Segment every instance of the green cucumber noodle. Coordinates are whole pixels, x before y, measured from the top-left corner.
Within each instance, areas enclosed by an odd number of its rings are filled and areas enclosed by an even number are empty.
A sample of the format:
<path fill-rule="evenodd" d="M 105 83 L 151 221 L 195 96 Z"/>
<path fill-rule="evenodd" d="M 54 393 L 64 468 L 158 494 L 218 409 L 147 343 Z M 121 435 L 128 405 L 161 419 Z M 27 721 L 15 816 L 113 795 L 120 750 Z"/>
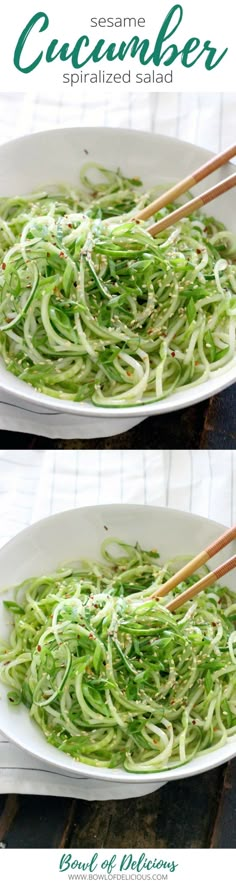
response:
<path fill-rule="evenodd" d="M 170 562 L 160 567 L 157 550 L 143 551 L 138 544 L 134 547 L 114 539 L 106 539 L 101 548 L 102 562 L 84 561 L 62 568 L 53 574 L 29 579 L 14 590 L 15 601 L 6 601 L 5 606 L 14 619 L 9 642 L 0 644 L 0 679 L 10 688 L 8 696 L 13 706 L 23 702 L 49 743 L 83 763 L 106 768 L 124 768 L 127 772 L 146 773 L 163 771 L 185 764 L 194 757 L 214 751 L 236 736 L 236 596 L 225 587 L 215 585 L 173 614 L 166 608 L 167 598 L 157 602 L 151 598 L 152 592 L 168 578 L 174 566 Z M 187 580 L 186 584 L 192 584 L 200 577 L 200 573 Z M 181 584 L 172 594 L 181 593 L 185 586 Z"/>
<path fill-rule="evenodd" d="M 119 170 L 114 172 L 86 162 L 81 172 L 81 190 L 61 186 L 56 193 L 47 191 L 0 200 L 0 351 L 8 370 L 46 395 L 73 401 L 92 401 L 94 405 L 105 407 L 127 407 L 154 402 L 186 387 L 194 386 L 227 369 L 235 354 L 236 302 L 236 237 L 215 219 L 197 212 L 154 238 L 146 231 L 151 221 L 133 222 L 134 214 L 154 198 L 155 192 L 140 193 L 140 179 L 126 179 Z M 163 217 L 176 206 L 172 204 L 155 214 L 155 220 Z"/>

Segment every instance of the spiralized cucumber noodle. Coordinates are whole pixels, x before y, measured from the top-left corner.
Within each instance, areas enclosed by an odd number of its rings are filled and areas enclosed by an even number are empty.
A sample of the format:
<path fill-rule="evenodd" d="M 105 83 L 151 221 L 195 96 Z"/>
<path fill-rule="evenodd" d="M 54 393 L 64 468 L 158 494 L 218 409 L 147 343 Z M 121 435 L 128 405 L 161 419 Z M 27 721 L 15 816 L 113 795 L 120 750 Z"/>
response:
<path fill-rule="evenodd" d="M 174 614 L 165 608 L 166 598 L 158 602 L 151 598 L 152 591 L 167 579 L 173 567 L 170 563 L 160 567 L 157 551 L 143 551 L 138 544 L 134 547 L 117 540 L 107 539 L 102 546 L 102 562 L 82 561 L 52 574 L 30 579 L 15 589 L 15 601 L 6 601 L 5 605 L 14 620 L 9 643 L 0 645 L 0 678 L 10 689 L 8 696 L 16 715 L 15 705 L 23 702 L 49 742 L 79 761 L 96 767 L 123 768 L 129 772 L 146 773 L 157 772 L 183 765 L 196 756 L 211 752 L 236 736 L 236 603 L 235 596 L 227 588 L 217 585 L 201 594 Z M 188 579 L 188 585 L 199 579 L 200 574 Z M 180 584 L 174 594 L 184 589 Z"/>
<path fill-rule="evenodd" d="M 47 395 L 73 401 L 90 401 L 101 407 L 126 407 L 153 402 L 190 385 L 196 385 L 227 369 L 235 354 L 236 302 L 236 238 L 221 223 L 198 212 L 154 238 L 146 231 L 150 221 L 134 223 L 134 214 L 153 199 L 154 191 L 144 194 L 140 193 L 140 179 L 126 179 L 120 171 L 114 172 L 88 163 L 82 168 L 80 192 L 61 186 L 57 192 L 44 192 L 0 200 L 0 350 L 6 366 L 14 374 Z M 156 220 L 173 209 L 172 204 L 155 215 Z"/>

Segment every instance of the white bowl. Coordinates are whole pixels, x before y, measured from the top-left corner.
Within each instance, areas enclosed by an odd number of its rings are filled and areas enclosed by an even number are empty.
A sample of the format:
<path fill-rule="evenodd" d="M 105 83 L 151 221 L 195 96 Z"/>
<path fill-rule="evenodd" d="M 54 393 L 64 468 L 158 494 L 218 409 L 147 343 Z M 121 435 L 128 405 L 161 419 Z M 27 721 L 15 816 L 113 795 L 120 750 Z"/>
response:
<path fill-rule="evenodd" d="M 53 571 L 58 564 L 86 557 L 100 558 L 100 543 L 109 535 L 117 537 L 131 543 L 139 542 L 143 548 L 158 547 L 162 563 L 175 555 L 196 554 L 224 531 L 224 526 L 204 518 L 170 509 L 138 505 L 103 505 L 67 511 L 40 521 L 20 533 L 0 551 L 0 587 L 9 586 L 9 596 L 12 585 L 28 577 Z M 32 719 L 24 706 L 12 707 L 7 698 L 7 688 L 0 683 L 0 728 L 8 738 L 41 760 L 78 775 L 93 779 L 97 783 L 105 780 L 107 785 L 123 783 L 122 798 L 126 797 L 125 783 L 130 796 L 129 784 L 136 784 L 135 795 L 146 793 L 171 780 L 175 780 L 204 772 L 227 761 L 236 754 L 236 739 L 211 753 L 197 757 L 185 766 L 158 773 L 144 774 L 130 774 L 124 770 L 97 768 L 80 763 L 58 750 L 47 742 L 41 730 Z M 9 631 L 9 616 L 3 607 L 0 616 L 0 637 L 6 638 Z M 235 577 L 231 572 L 224 580 L 234 590 Z M 221 552 L 221 560 L 229 555 L 229 549 Z M 215 564 L 219 557 L 215 557 L 210 565 Z"/>
<path fill-rule="evenodd" d="M 86 159 L 98 162 L 110 168 L 120 167 L 127 176 L 141 176 L 145 190 L 159 182 L 166 184 L 187 175 L 213 155 L 201 148 L 173 138 L 133 130 L 101 128 L 72 128 L 53 130 L 31 135 L 10 142 L 0 147 L 0 196 L 20 194 L 42 187 L 63 183 L 78 185 L 80 168 Z M 6 370 L 2 359 L 0 363 L 0 386 L 5 392 L 13 394 L 24 403 L 47 407 L 48 412 L 72 413 L 77 415 L 77 436 L 88 437 L 108 436 L 128 430 L 148 416 L 165 413 L 187 407 L 219 392 L 236 380 L 236 357 L 226 370 L 220 369 L 215 377 L 198 386 L 180 390 L 160 402 L 121 409 L 96 407 L 91 403 L 64 401 L 42 394 Z M 230 230 L 236 231 L 235 194 L 232 190 L 210 205 L 208 212 L 224 222 Z M 212 184 L 232 171 L 232 163 L 210 177 Z M 195 188 L 196 194 L 204 188 L 204 182 Z"/>

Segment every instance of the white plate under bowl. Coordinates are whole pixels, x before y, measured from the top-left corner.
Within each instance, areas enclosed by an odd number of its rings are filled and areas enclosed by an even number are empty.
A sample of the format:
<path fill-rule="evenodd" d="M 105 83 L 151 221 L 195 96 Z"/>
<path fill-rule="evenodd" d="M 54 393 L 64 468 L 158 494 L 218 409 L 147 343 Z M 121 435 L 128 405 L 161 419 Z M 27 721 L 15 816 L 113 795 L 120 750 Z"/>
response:
<path fill-rule="evenodd" d="M 109 128 L 66 128 L 33 134 L 10 142 L 0 147 L 0 196 L 23 194 L 38 188 L 63 183 L 78 186 L 80 168 L 87 159 L 115 169 L 119 166 L 127 176 L 140 176 L 146 189 L 158 183 L 165 185 L 187 175 L 213 155 L 197 146 L 169 137 L 139 131 Z M 134 426 L 148 416 L 170 412 L 189 406 L 217 393 L 236 381 L 236 357 L 226 370 L 219 370 L 215 377 L 198 386 L 179 391 L 165 399 L 151 404 L 135 406 L 131 408 L 108 408 L 96 407 L 91 403 L 64 401 L 42 394 L 6 370 L 4 363 L 0 359 L 0 388 L 18 398 L 18 402 L 36 405 L 46 405 L 48 412 L 77 414 L 76 429 L 78 437 L 101 437 L 117 434 Z M 231 190 L 211 205 L 206 213 L 213 214 L 231 230 L 236 232 L 235 192 Z M 211 176 L 211 185 L 232 172 L 232 163 Z M 195 188 L 196 194 L 202 190 L 204 182 Z"/>
<path fill-rule="evenodd" d="M 158 548 L 162 563 L 177 555 L 195 554 L 221 534 L 225 527 L 213 521 L 194 515 L 170 509 L 138 505 L 103 505 L 67 511 L 42 520 L 20 533 L 0 550 L 0 588 L 9 586 L 9 596 L 11 586 L 28 577 L 52 572 L 58 564 L 82 558 L 100 558 L 100 547 L 104 537 L 113 536 L 131 543 L 139 542 L 143 548 Z M 136 784 L 135 795 L 144 794 L 171 780 L 176 780 L 204 772 L 227 761 L 236 754 L 236 739 L 211 753 L 196 758 L 184 766 L 160 773 L 142 774 L 130 774 L 124 770 L 97 768 L 80 763 L 48 744 L 41 730 L 32 719 L 24 706 L 11 707 L 7 698 L 7 688 L 0 683 L 0 728 L 8 738 L 41 760 L 69 772 L 91 778 L 102 786 L 114 784 L 123 784 L 123 798 L 127 797 L 125 786 Z M 2 605 L 3 596 L 0 602 L 0 638 L 6 638 L 9 632 L 9 615 Z M 228 586 L 236 590 L 235 574 L 231 573 L 224 579 Z M 227 549 L 221 552 L 220 559 L 227 559 Z M 212 562 L 217 563 L 218 557 Z"/>

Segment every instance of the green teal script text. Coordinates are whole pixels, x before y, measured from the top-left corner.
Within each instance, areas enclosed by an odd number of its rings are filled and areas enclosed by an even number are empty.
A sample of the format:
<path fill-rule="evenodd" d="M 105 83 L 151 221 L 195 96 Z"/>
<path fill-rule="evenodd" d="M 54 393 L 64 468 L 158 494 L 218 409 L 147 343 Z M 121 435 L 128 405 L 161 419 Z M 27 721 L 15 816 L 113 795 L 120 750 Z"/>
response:
<path fill-rule="evenodd" d="M 108 859 L 100 860 L 98 852 L 94 853 L 89 861 L 79 861 L 73 857 L 73 853 L 63 853 L 60 859 L 59 868 L 59 872 L 68 872 L 69 869 L 87 872 L 92 876 L 95 871 L 102 869 L 112 878 L 113 872 L 119 871 L 123 873 L 134 870 L 139 874 L 142 870 L 151 871 L 155 869 L 168 869 L 170 873 L 174 873 L 178 868 L 178 863 L 173 859 L 163 860 L 159 855 L 155 858 L 150 859 L 146 852 L 142 852 L 134 859 L 132 852 L 120 854 L 113 853 Z"/>
<path fill-rule="evenodd" d="M 48 43 L 48 38 L 50 31 L 50 23 L 48 15 L 44 12 L 37 12 L 32 17 L 21 32 L 14 51 L 14 65 L 21 73 L 28 74 L 35 70 L 42 61 L 50 63 L 58 59 L 63 62 L 70 62 L 74 69 L 85 67 L 89 62 L 99 63 L 105 59 L 110 63 L 116 60 L 123 61 L 128 57 L 133 58 L 138 57 L 141 65 L 147 65 L 152 64 L 158 67 L 162 64 L 166 66 L 173 65 L 178 58 L 184 68 L 191 68 L 202 59 L 205 68 L 209 71 L 217 67 L 225 56 L 228 49 L 219 50 L 211 44 L 211 40 L 207 39 L 203 42 L 196 36 L 191 36 L 182 46 L 181 41 L 181 23 L 184 15 L 182 5 L 175 3 L 167 14 L 161 26 L 154 45 L 149 38 L 140 39 L 136 34 L 128 41 L 106 43 L 105 39 L 99 39 L 93 47 L 87 34 L 81 34 L 72 47 L 68 41 L 60 45 L 58 39 L 52 38 Z M 31 38 L 33 32 L 38 33 L 39 45 L 39 54 L 33 55 Z M 178 31 L 178 44 L 175 40 Z"/>

